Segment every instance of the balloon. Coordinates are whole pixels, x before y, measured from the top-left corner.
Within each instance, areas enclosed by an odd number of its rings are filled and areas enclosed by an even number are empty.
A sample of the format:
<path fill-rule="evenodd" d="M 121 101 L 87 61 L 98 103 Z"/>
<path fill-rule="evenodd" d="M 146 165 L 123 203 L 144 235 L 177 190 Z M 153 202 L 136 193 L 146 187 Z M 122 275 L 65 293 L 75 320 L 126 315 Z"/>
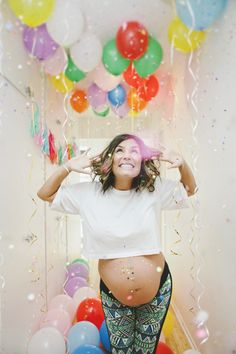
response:
<path fill-rule="evenodd" d="M 168 311 L 165 319 L 164 324 L 162 329 L 165 337 L 169 337 L 171 334 L 173 330 L 174 324 L 174 320 L 172 312 Z"/>
<path fill-rule="evenodd" d="M 140 59 L 136 60 L 134 60 L 134 66 L 138 74 L 142 77 L 146 77 L 154 72 L 159 66 L 162 60 L 163 54 L 162 48 L 161 47 L 158 41 L 156 41 L 153 37 L 149 36 L 149 40 L 148 47 L 146 52 Z"/>
<path fill-rule="evenodd" d="M 185 53 L 193 51 L 199 47 L 200 45 L 204 40 L 206 35 L 204 31 L 194 31 L 185 26 L 177 16 L 170 24 L 168 30 L 168 37 L 170 42 L 174 47 L 176 49 Z"/>
<path fill-rule="evenodd" d="M 57 0 L 54 11 L 48 20 L 46 25 L 51 36 L 56 42 L 62 46 L 68 47 L 74 43 L 80 38 L 84 28 L 84 20 L 80 10 L 80 3 L 76 0 L 64 1 L 66 0 Z"/>
<path fill-rule="evenodd" d="M 58 92 L 65 93 L 66 93 L 72 90 L 74 86 L 73 82 L 68 79 L 62 72 L 60 75 L 54 76 L 49 76 L 49 79 L 52 83 Z"/>
<path fill-rule="evenodd" d="M 84 299 L 89 298 L 96 298 L 97 296 L 97 294 L 95 290 L 89 287 L 81 287 L 74 293 L 73 298 L 74 302 L 75 302 L 77 307 Z"/>
<path fill-rule="evenodd" d="M 108 332 L 105 320 L 104 320 L 100 328 L 100 335 L 101 341 L 105 349 L 109 352 L 111 351 L 110 341 Z"/>
<path fill-rule="evenodd" d="M 101 300 L 96 298 L 90 298 L 82 301 L 78 307 L 76 317 L 78 322 L 84 320 L 92 322 L 95 325 L 100 329 L 102 323 L 104 319 L 104 313 L 102 307 Z"/>
<path fill-rule="evenodd" d="M 93 82 L 92 71 L 91 73 L 87 73 L 86 77 L 78 82 L 79 83 L 75 83 L 75 88 L 78 89 L 86 90 L 86 92 L 88 88 Z M 85 263 L 88 267 L 88 264 L 84 262 L 84 265 Z"/>
<path fill-rule="evenodd" d="M 126 92 L 123 86 L 122 85 L 118 85 L 117 87 L 112 90 L 108 92 L 108 99 L 112 105 L 116 106 L 120 106 L 125 102 L 126 96 Z"/>
<path fill-rule="evenodd" d="M 76 324 L 69 329 L 67 336 L 68 351 L 69 353 L 70 354 L 76 349 L 80 346 L 87 344 L 93 345 L 98 347 L 100 342 L 100 337 L 98 328 L 92 323 L 88 321 L 81 321 Z"/>
<path fill-rule="evenodd" d="M 131 86 L 135 88 L 137 88 L 145 84 L 146 80 L 145 78 L 140 77 L 136 71 L 132 62 L 131 62 L 128 68 L 124 71 L 123 76 L 126 82 Z"/>
<path fill-rule="evenodd" d="M 74 354 L 103 354 L 104 352 L 100 349 L 98 347 L 91 345 L 85 344 L 81 346 L 80 346 L 71 353 Z"/>
<path fill-rule="evenodd" d="M 79 262 L 79 263 L 83 263 L 83 264 L 87 265 L 88 269 L 89 268 L 89 264 L 87 260 L 81 258 L 78 258 L 74 259 L 71 263 L 71 264 Z"/>
<path fill-rule="evenodd" d="M 124 22 L 117 32 L 116 41 L 117 48 L 124 58 L 132 59 L 136 59 L 142 56 L 145 52 L 147 48 L 148 44 L 148 33 L 144 26 L 139 23 L 135 21 L 128 22 Z"/>
<path fill-rule="evenodd" d="M 129 106 L 133 111 L 138 112 L 144 109 L 147 104 L 147 102 L 141 99 L 138 94 L 136 89 L 132 88 L 129 92 L 127 97 L 127 101 Z"/>
<path fill-rule="evenodd" d="M 74 317 L 76 312 L 77 306 L 76 302 L 70 297 L 69 296 L 64 294 L 59 294 L 61 295 L 58 295 L 51 300 L 48 307 L 48 310 L 57 309 L 61 309 L 65 311 L 70 315 L 70 319 L 73 320 Z"/>
<path fill-rule="evenodd" d="M 125 117 L 125 115 L 126 117 L 128 113 L 130 109 L 130 108 L 127 103 L 126 101 L 125 103 L 120 106 L 115 106 L 111 105 L 111 108 L 114 113 L 121 118 Z"/>
<path fill-rule="evenodd" d="M 46 22 L 48 18 L 52 12 L 54 8 L 54 6 L 55 0 L 43 0 L 39 1 L 19 0 L 8 0 L 10 6 L 15 15 L 25 24 L 31 27 L 39 26 L 40 25 Z"/>
<path fill-rule="evenodd" d="M 80 41 L 75 43 L 70 49 L 70 53 L 73 60 L 76 65 L 82 70 L 86 72 L 92 71 L 99 63 L 101 59 L 102 55 L 102 46 L 100 41 L 98 37 L 93 34 L 89 33 L 85 33 L 80 40 Z"/>
<path fill-rule="evenodd" d="M 105 105 L 106 106 L 99 107 L 95 110 L 93 110 L 93 111 L 97 116 L 104 117 L 108 115 L 110 110 L 110 108 L 109 107 Z"/>
<path fill-rule="evenodd" d="M 73 109 L 77 112 L 81 113 L 85 111 L 89 106 L 89 103 L 87 99 L 87 95 L 84 91 L 80 90 L 75 90 L 72 95 L 70 99 L 70 103 Z M 73 272 L 74 271 L 70 271 L 68 275 L 67 282 L 68 282 L 78 275 L 79 274 L 75 273 L 72 276 Z M 87 281 L 88 276 L 88 274 L 86 280 L 81 274 L 81 278 Z M 85 270 L 82 274 L 84 275 L 85 274 Z"/>
<path fill-rule="evenodd" d="M 56 308 L 58 309 L 53 309 L 48 311 L 42 318 L 40 324 L 40 328 L 49 327 L 53 327 L 57 329 L 61 334 L 66 335 L 66 334 L 71 326 L 71 322 L 70 315 L 65 310 Z"/>
<path fill-rule="evenodd" d="M 120 82 L 122 78 L 121 74 L 116 76 L 111 74 L 107 71 L 102 63 L 100 63 L 93 72 L 92 74 L 93 76 L 93 80 L 95 84 L 104 91 L 109 91 L 116 87 Z"/>
<path fill-rule="evenodd" d="M 159 88 L 159 84 L 157 78 L 153 75 L 152 75 L 147 78 L 145 83 L 142 86 L 138 87 L 137 92 L 140 98 L 144 100 L 145 101 L 149 101 L 154 97 L 157 95 Z"/>
<path fill-rule="evenodd" d="M 45 327 L 36 332 L 29 341 L 27 350 L 27 354 L 65 354 L 66 352 L 66 346 L 65 341 L 62 335 L 59 331 L 54 328 L 50 327 Z"/>
<path fill-rule="evenodd" d="M 89 278 L 89 272 L 88 268 L 85 264 L 79 263 L 75 263 L 67 266 L 66 271 L 67 269 L 67 275 L 68 279 L 73 277 L 75 276 L 79 276 L 85 278 L 87 281 Z M 82 91 L 85 96 L 87 95 Z M 78 93 L 78 90 L 77 91 Z"/>
<path fill-rule="evenodd" d="M 165 343 L 159 342 L 156 350 L 156 354 L 174 354 L 174 353 Z"/>
<path fill-rule="evenodd" d="M 215 20 L 217 20 L 225 9 L 228 0 L 197 0 L 199 1 L 193 0 L 184 1 L 180 0 L 176 0 L 176 7 L 178 16 L 181 20 L 188 28 L 201 31 L 211 26 Z"/>
<path fill-rule="evenodd" d="M 64 289 L 65 293 L 72 297 L 78 288 L 79 289 L 81 287 L 86 286 L 88 285 L 86 280 L 84 278 L 80 277 L 74 277 L 69 280 L 68 280 L 64 286 Z"/>
<path fill-rule="evenodd" d="M 75 82 L 79 82 L 81 80 L 85 78 L 85 73 L 78 68 L 74 63 L 70 56 L 68 58 L 68 64 L 65 72 L 65 76 L 70 80 Z"/>
<path fill-rule="evenodd" d="M 105 104 L 107 101 L 107 97 L 106 92 L 105 92 L 101 89 L 95 84 L 92 84 L 88 89 L 88 99 L 93 109 L 95 109 L 100 106 Z"/>
<path fill-rule="evenodd" d="M 130 60 L 123 58 L 117 49 L 115 41 L 115 39 L 112 39 L 106 43 L 103 50 L 102 61 L 106 69 L 113 75 L 119 75 L 125 70 L 126 70 L 130 62 Z"/>
<path fill-rule="evenodd" d="M 191 349 L 184 351 L 183 354 L 202 354 L 200 352 L 192 349 Z"/>
<path fill-rule="evenodd" d="M 40 60 L 44 60 L 54 55 L 54 54 L 58 47 L 58 45 L 50 36 L 47 31 L 45 24 L 35 28 L 25 27 L 23 33 L 23 39 L 24 45 L 27 51 L 33 56 Z"/>
<path fill-rule="evenodd" d="M 50 76 L 55 76 L 61 74 L 59 73 L 63 72 L 67 64 L 67 56 L 65 51 L 64 48 L 60 47 L 59 47 L 51 57 L 42 62 L 45 73 L 52 75 Z"/>

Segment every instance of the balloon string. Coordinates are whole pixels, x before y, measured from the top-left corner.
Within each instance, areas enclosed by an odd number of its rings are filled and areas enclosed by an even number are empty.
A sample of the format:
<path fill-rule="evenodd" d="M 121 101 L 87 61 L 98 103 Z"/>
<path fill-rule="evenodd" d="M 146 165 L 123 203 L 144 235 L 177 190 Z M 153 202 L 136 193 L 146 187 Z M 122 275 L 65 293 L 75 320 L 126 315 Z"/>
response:
<path fill-rule="evenodd" d="M 200 303 L 203 296 L 205 292 L 205 287 L 200 278 L 200 273 L 203 266 L 203 262 L 204 260 L 199 251 L 199 238 L 196 239 L 195 231 L 200 228 L 199 219 L 199 204 L 197 196 L 195 194 L 195 202 L 193 206 L 194 208 L 194 213 L 191 224 L 192 234 L 193 235 L 190 241 L 190 250 L 193 255 L 193 263 L 191 269 L 191 277 L 194 281 L 193 275 L 193 271 L 195 267 L 195 253 L 192 247 L 195 240 L 195 250 L 199 260 L 202 265 L 197 267 L 196 274 L 197 283 L 201 286 L 201 290 L 198 295 L 196 301 L 193 293 L 193 289 L 191 289 L 190 294 L 196 304 L 197 304 L 198 312 L 202 310 Z M 194 115 L 193 113 L 191 123 L 192 131 L 192 139 L 195 147 L 199 144 L 196 136 L 196 132 L 198 127 L 198 114 L 199 114 L 197 106 L 195 102 L 195 98 L 198 92 L 199 82 L 199 76 L 198 72 L 200 67 L 199 62 L 200 51 L 198 50 L 196 57 L 197 69 L 193 73 L 192 67 L 193 55 L 193 51 L 191 51 L 189 56 L 188 63 L 188 70 L 194 82 L 194 87 L 190 95 L 187 95 L 187 98 L 190 102 L 193 109 Z M 209 338 L 209 331 L 206 325 L 204 320 L 197 326 L 200 327 L 201 325 L 205 337 L 201 340 L 200 345 L 206 342 Z M 192 148 L 192 154 L 193 168 L 194 172 L 197 172 L 197 163 L 199 156 Z M 190 9 L 191 16 L 194 17 L 191 11 L 193 9 Z M 190 6 L 187 0 L 188 7 Z"/>

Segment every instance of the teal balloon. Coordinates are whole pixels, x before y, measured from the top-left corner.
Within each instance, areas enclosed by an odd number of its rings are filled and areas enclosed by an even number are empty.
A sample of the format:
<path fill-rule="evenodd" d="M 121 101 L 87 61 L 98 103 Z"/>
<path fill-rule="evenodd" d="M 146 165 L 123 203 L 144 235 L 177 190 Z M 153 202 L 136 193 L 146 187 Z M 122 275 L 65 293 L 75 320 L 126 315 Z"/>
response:
<path fill-rule="evenodd" d="M 104 65 L 108 72 L 109 72 L 113 75 L 117 76 L 123 73 L 127 68 L 129 66 L 130 60 L 127 59 L 121 56 L 116 46 L 116 41 L 117 40 L 113 39 L 109 41 L 108 41 L 104 47 L 103 50 L 102 61 Z"/>
<path fill-rule="evenodd" d="M 134 66 L 138 74 L 142 77 L 146 77 L 154 73 L 161 63 L 163 56 L 163 51 L 161 46 L 158 41 L 153 38 L 153 37 L 149 36 L 148 46 L 147 50 L 144 55 L 140 58 L 136 60 L 134 60 Z"/>
<path fill-rule="evenodd" d="M 187 27 L 191 29 L 200 31 L 210 27 L 214 21 L 218 19 L 225 9 L 228 1 L 229 0 L 176 0 L 176 7 L 178 16 L 181 20 Z"/>
<path fill-rule="evenodd" d="M 70 80 L 74 82 L 78 82 L 86 77 L 85 73 L 78 68 L 74 63 L 70 56 L 68 58 L 68 63 L 65 72 L 65 76 Z"/>

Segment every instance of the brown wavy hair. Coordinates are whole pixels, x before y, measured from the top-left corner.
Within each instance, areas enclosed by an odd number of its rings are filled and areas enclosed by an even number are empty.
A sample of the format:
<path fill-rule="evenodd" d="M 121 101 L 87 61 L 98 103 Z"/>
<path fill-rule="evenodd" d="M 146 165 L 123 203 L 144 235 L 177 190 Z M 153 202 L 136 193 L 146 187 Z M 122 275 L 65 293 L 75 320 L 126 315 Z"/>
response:
<path fill-rule="evenodd" d="M 139 175 L 133 178 L 132 185 L 132 189 L 134 188 L 137 192 L 142 190 L 146 188 L 152 193 L 155 189 L 154 184 L 156 177 L 160 175 L 159 169 L 160 167 L 160 162 L 158 158 L 161 152 L 156 149 L 149 148 L 143 141 L 143 140 L 136 136 L 131 134 L 121 134 L 116 136 L 102 152 L 92 160 L 92 169 L 94 176 L 93 181 L 98 175 L 100 181 L 102 185 L 102 189 L 104 193 L 111 187 L 114 186 L 115 181 L 115 177 L 112 171 L 113 156 L 116 148 L 123 140 L 133 139 L 138 145 L 142 156 L 141 167 Z M 157 160 L 154 162 L 151 158 L 155 156 Z"/>

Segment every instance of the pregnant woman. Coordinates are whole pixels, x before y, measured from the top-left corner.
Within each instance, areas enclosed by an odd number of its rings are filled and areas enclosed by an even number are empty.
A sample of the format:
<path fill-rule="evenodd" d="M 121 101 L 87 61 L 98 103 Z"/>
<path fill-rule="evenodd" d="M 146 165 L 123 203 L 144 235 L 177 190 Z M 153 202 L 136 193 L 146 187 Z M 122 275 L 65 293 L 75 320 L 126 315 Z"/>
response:
<path fill-rule="evenodd" d="M 112 353 L 123 354 L 145 353 L 150 354 L 155 353 L 161 331 L 171 299 L 172 287 L 172 279 L 170 271 L 161 249 L 160 224 L 161 211 L 189 207 L 188 197 L 194 194 L 197 188 L 192 172 L 187 164 L 180 155 L 173 152 L 169 152 L 164 148 L 160 151 L 149 147 L 137 136 L 129 134 L 122 134 L 115 137 L 110 143 L 100 154 L 93 158 L 88 156 L 88 151 L 70 160 L 58 169 L 45 183 L 38 192 L 39 199 L 50 202 L 50 209 L 72 214 L 80 214 L 82 218 L 84 239 L 84 255 L 91 259 L 99 259 L 98 266 L 100 277 L 100 294 L 111 346 Z M 170 167 L 178 167 L 181 177 L 180 182 L 161 178 L 159 170 L 159 161 L 165 161 L 170 163 Z M 60 185 L 71 171 L 92 174 L 94 178 L 89 182 L 82 182 L 70 185 Z"/>

